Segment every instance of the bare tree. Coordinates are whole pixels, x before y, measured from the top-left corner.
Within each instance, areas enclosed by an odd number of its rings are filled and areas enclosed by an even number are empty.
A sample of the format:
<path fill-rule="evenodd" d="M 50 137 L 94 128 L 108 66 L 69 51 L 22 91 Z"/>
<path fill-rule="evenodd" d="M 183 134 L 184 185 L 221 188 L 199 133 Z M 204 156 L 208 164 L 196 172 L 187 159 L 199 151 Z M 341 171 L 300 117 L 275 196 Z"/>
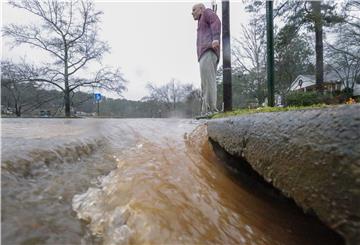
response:
<path fill-rule="evenodd" d="M 338 76 L 342 82 L 346 92 L 350 94 L 353 90 L 356 82 L 360 82 L 360 48 L 359 44 L 360 42 L 360 15 L 358 14 L 360 10 L 360 1 L 352 1 L 347 1 L 344 7 L 345 19 L 344 23 L 343 23 L 335 29 L 336 39 L 334 42 L 326 42 L 327 50 L 328 65 Z"/>
<path fill-rule="evenodd" d="M 341 35 L 338 40 L 339 40 L 341 37 L 342 41 L 336 43 L 335 45 L 327 41 L 327 46 L 333 50 L 339 52 L 346 53 L 346 55 L 350 56 L 356 59 L 360 59 L 360 51 L 359 47 L 360 39 L 360 1 L 350 0 L 345 3 L 343 10 L 343 14 L 345 17 L 344 22 L 335 30 L 336 34 L 341 33 Z"/>
<path fill-rule="evenodd" d="M 259 104 L 262 104 L 264 102 L 266 95 L 266 44 L 265 37 L 264 20 L 257 18 L 253 18 L 251 21 L 249 26 L 242 25 L 242 35 L 241 39 L 234 39 L 233 43 L 234 43 L 232 52 L 234 60 L 233 62 L 234 66 L 234 70 L 239 73 L 246 74 L 248 78 L 248 83 L 246 87 L 244 92 L 248 93 L 257 98 Z"/>
<path fill-rule="evenodd" d="M 110 51 L 107 43 L 100 40 L 98 32 L 99 28 L 97 24 L 100 20 L 101 12 L 95 10 L 94 5 L 91 1 L 80 0 L 76 1 L 54 1 L 22 0 L 20 1 L 10 0 L 9 4 L 16 8 L 22 9 L 31 14 L 37 16 L 41 20 L 41 24 L 35 25 L 34 24 L 22 25 L 11 24 L 3 28 L 3 35 L 13 39 L 13 46 L 26 44 L 46 52 L 52 57 L 52 61 L 44 65 L 40 73 L 34 74 L 29 74 L 29 81 L 46 83 L 59 89 L 64 93 L 65 116 L 70 117 L 70 107 L 71 103 L 70 93 L 79 87 L 88 86 L 95 86 L 120 93 L 125 89 L 123 76 L 118 69 L 114 71 L 107 67 L 101 69 L 95 74 L 93 78 L 83 78 L 75 76 L 79 71 L 86 68 L 90 61 L 100 61 L 105 53 Z"/>
<path fill-rule="evenodd" d="M 149 89 L 150 95 L 144 98 L 143 99 L 143 100 L 148 101 L 157 101 L 163 103 L 167 109 L 169 111 L 173 110 L 174 112 L 176 109 L 176 105 L 180 102 L 184 101 L 185 100 L 187 95 L 193 90 L 193 86 L 190 84 L 182 84 L 174 79 L 170 79 L 172 80 L 168 83 L 162 86 L 157 86 L 150 83 L 147 86 L 148 91 Z"/>
<path fill-rule="evenodd" d="M 191 90 L 190 90 L 185 99 L 185 107 L 186 105 L 185 111 L 188 116 L 193 117 L 199 115 L 201 111 L 201 104 L 202 100 L 201 95 L 201 90 L 199 89 L 194 89 L 191 85 Z"/>
<path fill-rule="evenodd" d="M 59 99 L 58 93 L 53 96 L 49 96 L 45 95 L 40 92 L 41 86 L 38 84 L 30 83 L 27 79 L 30 73 L 35 73 L 35 68 L 23 62 L 18 64 L 14 63 L 10 61 L 1 61 L 1 66 L 2 70 L 1 75 L 1 79 L 2 95 L 7 96 L 8 98 L 6 99 L 2 96 L 2 104 L 7 104 L 15 109 L 15 115 L 19 117 L 26 112 L 30 112 L 51 101 Z"/>
<path fill-rule="evenodd" d="M 9 61 L 1 61 L 1 86 L 3 90 L 1 94 L 5 94 L 11 95 L 7 102 L 8 106 L 11 104 L 15 110 L 15 115 L 20 118 L 22 109 L 25 104 L 27 104 L 27 98 L 28 93 L 25 94 L 25 91 L 29 92 L 30 84 L 22 80 L 22 75 L 21 73 L 22 67 L 16 65 Z"/>

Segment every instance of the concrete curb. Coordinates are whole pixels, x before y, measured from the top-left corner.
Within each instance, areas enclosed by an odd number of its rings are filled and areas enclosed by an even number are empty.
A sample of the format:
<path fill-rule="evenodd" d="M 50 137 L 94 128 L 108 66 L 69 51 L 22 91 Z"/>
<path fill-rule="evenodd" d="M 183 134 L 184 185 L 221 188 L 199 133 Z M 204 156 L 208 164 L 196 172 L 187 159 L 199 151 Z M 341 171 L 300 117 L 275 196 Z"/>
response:
<path fill-rule="evenodd" d="M 287 196 L 293 198 L 297 204 L 303 208 L 305 212 L 313 211 L 323 222 L 343 236 L 349 245 L 360 244 L 360 104 L 355 105 L 345 105 L 331 108 L 271 113 L 261 113 L 229 118 L 211 120 L 207 121 L 209 137 L 231 154 L 243 158 L 261 175 Z"/>

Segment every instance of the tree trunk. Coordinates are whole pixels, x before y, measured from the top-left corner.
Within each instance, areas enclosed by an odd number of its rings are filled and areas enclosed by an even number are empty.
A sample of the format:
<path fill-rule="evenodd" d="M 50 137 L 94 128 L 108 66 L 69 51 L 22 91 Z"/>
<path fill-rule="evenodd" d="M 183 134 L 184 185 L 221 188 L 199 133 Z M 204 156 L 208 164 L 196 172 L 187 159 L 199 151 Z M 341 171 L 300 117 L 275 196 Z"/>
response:
<path fill-rule="evenodd" d="M 319 1 L 312 1 L 311 4 L 312 4 L 314 20 L 315 34 L 315 40 L 316 62 L 316 88 L 318 92 L 323 92 L 324 89 L 323 86 L 324 79 L 323 74 L 323 28 L 321 14 L 321 2 Z"/>
<path fill-rule="evenodd" d="M 15 114 L 17 117 L 21 117 L 21 106 L 17 106 L 19 105 L 16 103 L 15 104 Z"/>
<path fill-rule="evenodd" d="M 70 105 L 70 93 L 68 87 L 68 85 L 65 89 L 64 93 L 64 97 L 65 113 L 65 117 L 69 117 L 71 116 Z M 65 83 L 66 85 L 66 82 Z"/>
<path fill-rule="evenodd" d="M 68 49 L 65 44 L 64 66 L 64 81 L 65 85 L 64 94 L 65 115 L 65 117 L 69 117 L 71 116 L 70 105 L 70 91 L 69 86 L 68 63 Z"/>

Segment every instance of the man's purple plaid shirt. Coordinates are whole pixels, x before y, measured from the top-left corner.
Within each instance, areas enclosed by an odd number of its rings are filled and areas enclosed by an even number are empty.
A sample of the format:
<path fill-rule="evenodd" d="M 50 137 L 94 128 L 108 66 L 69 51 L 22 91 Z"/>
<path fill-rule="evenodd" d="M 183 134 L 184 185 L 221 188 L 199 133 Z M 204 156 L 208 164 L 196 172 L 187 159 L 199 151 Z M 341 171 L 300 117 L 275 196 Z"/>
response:
<path fill-rule="evenodd" d="M 212 41 L 217 40 L 218 40 L 220 44 L 221 23 L 220 20 L 216 14 L 210 9 L 205 9 L 200 17 L 198 21 L 197 38 L 197 50 L 198 60 L 200 60 L 201 56 L 208 50 L 213 50 L 216 54 L 219 61 L 220 54 L 220 50 L 215 51 L 212 47 Z"/>

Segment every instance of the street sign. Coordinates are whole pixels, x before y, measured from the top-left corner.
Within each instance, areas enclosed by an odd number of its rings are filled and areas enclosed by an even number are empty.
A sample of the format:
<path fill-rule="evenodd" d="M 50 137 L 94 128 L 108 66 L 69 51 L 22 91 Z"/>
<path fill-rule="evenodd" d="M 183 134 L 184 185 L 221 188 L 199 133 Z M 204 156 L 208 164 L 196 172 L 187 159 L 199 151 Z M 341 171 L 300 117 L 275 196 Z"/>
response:
<path fill-rule="evenodd" d="M 95 93 L 94 96 L 96 102 L 100 102 L 102 98 L 102 95 L 99 93 Z"/>

